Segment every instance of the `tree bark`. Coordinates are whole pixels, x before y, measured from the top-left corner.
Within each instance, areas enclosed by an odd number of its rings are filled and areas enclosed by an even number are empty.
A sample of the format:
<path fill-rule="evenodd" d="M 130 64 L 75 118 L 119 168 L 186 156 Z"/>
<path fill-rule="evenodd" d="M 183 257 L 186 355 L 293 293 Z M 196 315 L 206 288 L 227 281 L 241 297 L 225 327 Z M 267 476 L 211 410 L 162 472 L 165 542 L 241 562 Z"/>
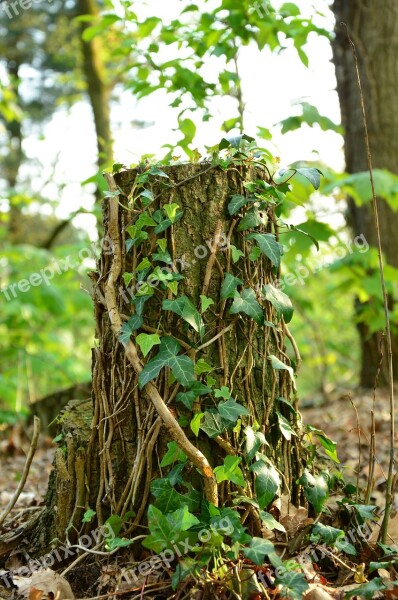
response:
<path fill-rule="evenodd" d="M 98 154 L 98 165 L 100 169 L 103 164 L 110 164 L 113 156 L 112 149 L 112 140 L 110 120 L 110 88 L 106 81 L 106 70 L 104 62 L 104 53 L 102 45 L 101 36 L 96 36 L 88 41 L 82 38 L 81 42 L 83 58 L 83 69 L 87 86 L 87 90 L 93 113 L 96 133 Z M 79 16 L 88 15 L 92 16 L 92 22 L 82 22 L 81 27 L 82 36 L 87 29 L 95 24 L 95 20 L 99 15 L 98 7 L 95 0 L 77 0 L 77 11 Z"/>
<path fill-rule="evenodd" d="M 375 0 L 335 0 L 333 7 L 336 20 L 336 35 L 333 44 L 333 52 L 344 132 L 346 168 L 350 174 L 368 170 L 367 157 L 364 141 L 362 113 L 353 57 L 346 30 L 340 23 L 345 23 L 356 48 L 366 109 L 373 168 L 385 168 L 398 175 L 398 113 L 396 109 L 396 91 L 398 87 L 398 0 L 387 0 L 381 5 Z M 360 321 L 360 313 L 366 306 L 357 302 L 362 353 L 360 384 L 365 387 L 373 387 L 380 362 L 380 338 L 378 334 L 370 334 L 367 325 Z M 398 216 L 383 199 L 379 199 L 379 219 L 383 248 L 388 263 L 397 269 L 398 265 Z M 376 236 L 371 203 L 360 206 L 349 200 L 348 221 L 355 235 L 363 234 L 371 246 L 376 246 Z M 393 338 L 394 372 L 398 378 L 398 333 Z M 387 367 L 384 359 L 378 384 L 387 385 Z"/>
<path fill-rule="evenodd" d="M 69 409 L 63 421 L 63 448 L 58 449 L 43 522 L 47 532 L 56 532 L 57 540 L 74 540 L 90 526 L 81 523 L 82 513 L 89 508 L 95 509 L 97 522 L 101 526 L 111 513 L 123 517 L 132 510 L 134 515 L 128 531 L 141 530 L 151 495 L 151 482 L 161 475 L 160 463 L 170 441 L 177 441 L 192 463 L 188 475 L 192 486 L 215 504 L 229 505 L 234 485 L 225 481 L 215 488 L 213 468 L 221 464 L 227 454 L 242 455 L 243 431 L 224 432 L 212 440 L 201 430 L 197 439 L 188 426 L 193 415 L 213 402 L 210 394 L 196 398 L 192 411 L 176 400 L 177 393 L 185 389 L 171 377 L 169 368 L 162 368 L 156 378 L 140 390 L 137 380 L 143 360 L 135 338 L 138 333 L 158 332 L 161 337 L 172 336 L 180 343 L 182 352 L 196 363 L 201 359 L 210 365 L 215 387 L 227 386 L 234 398 L 250 411 L 249 423 L 256 423 L 269 444 L 263 451 L 281 472 L 284 490 L 297 502 L 299 489 L 296 483 L 301 469 L 301 448 L 298 436 L 293 435 L 290 440 L 280 434 L 277 411 L 296 427 L 300 416 L 282 400 L 292 400 L 292 380 L 288 370 L 275 370 L 268 359 L 271 354 L 290 367 L 284 343 L 284 321 L 277 321 L 272 305 L 257 293 L 267 325 L 259 325 L 249 317 L 229 314 L 229 301 L 220 299 L 220 290 L 226 271 L 240 278 L 245 286 L 256 290 L 275 279 L 271 263 L 264 255 L 255 262 L 248 260 L 250 244 L 237 229 L 237 219 L 228 215 L 227 206 L 232 194 L 245 194 L 244 180 L 266 178 L 260 169 L 238 167 L 227 171 L 205 164 L 189 164 L 161 168 L 169 178 L 152 178 L 148 184 L 154 197 L 149 213 L 175 202 L 183 212 L 183 217 L 162 233 L 150 233 L 147 240 L 126 252 L 127 228 L 139 219 L 138 199 L 133 203 L 131 194 L 137 184 L 138 170 L 126 171 L 115 176 L 115 182 L 122 194 L 104 200 L 104 243 L 97 273 L 92 273 L 95 307 L 97 344 L 93 352 L 93 410 L 90 416 L 78 410 L 81 416 L 76 424 Z M 162 299 L 173 298 L 171 291 L 159 289 L 146 301 L 142 325 L 124 344 L 119 339 L 120 322 L 128 322 L 136 309 L 137 291 L 136 280 L 125 284 L 123 273 L 140 274 L 140 262 L 146 258 L 163 267 L 154 254 L 159 251 L 165 243 L 173 263 L 166 266 L 183 276 L 178 285 L 178 295 L 184 294 L 199 308 L 201 294 L 213 299 L 214 303 L 202 316 L 207 331 L 201 340 L 182 318 L 169 311 L 162 310 Z M 274 208 L 270 203 L 267 223 L 262 230 L 270 232 L 275 230 Z M 235 264 L 231 258 L 231 243 L 242 250 L 246 255 Z M 251 494 L 254 483 L 249 474 L 247 488 L 239 493 Z M 253 520 L 250 529 L 260 536 L 259 523 Z M 197 374 L 198 380 L 206 381 L 207 374 Z M 178 424 L 185 420 L 188 425 L 183 428 Z M 83 425 L 91 419 L 90 429 Z M 47 543 L 53 538 L 47 533 Z"/>

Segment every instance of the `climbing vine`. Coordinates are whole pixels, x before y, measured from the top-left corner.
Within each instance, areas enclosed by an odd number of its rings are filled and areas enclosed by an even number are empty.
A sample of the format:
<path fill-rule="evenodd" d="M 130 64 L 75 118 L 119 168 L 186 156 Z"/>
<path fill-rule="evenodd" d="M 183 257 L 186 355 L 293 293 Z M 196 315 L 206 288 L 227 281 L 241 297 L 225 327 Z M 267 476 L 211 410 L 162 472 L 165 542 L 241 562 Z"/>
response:
<path fill-rule="evenodd" d="M 314 467 L 315 445 L 308 437 L 316 438 L 331 459 L 338 461 L 333 442 L 320 430 L 303 428 L 298 410 L 295 379 L 301 361 L 299 351 L 288 326 L 294 310 L 289 297 L 278 288 L 283 252 L 281 233 L 290 228 L 280 218 L 292 177 L 305 177 L 317 190 L 321 173 L 315 168 L 294 168 L 278 172 L 272 157 L 247 135 L 220 142 L 205 162 L 192 165 L 189 177 L 181 177 L 180 165 L 142 164 L 132 173 L 115 164 L 112 174 L 106 174 L 109 189 L 105 223 L 113 251 L 99 271 L 107 274 L 96 282 L 96 297 L 108 315 L 114 335 L 112 343 L 121 346 L 133 373 L 123 389 L 133 389 L 133 403 L 139 429 L 139 443 L 132 473 L 111 510 L 124 519 L 131 505 L 137 508 L 132 522 L 125 532 L 123 544 L 128 543 L 128 534 L 141 526 L 145 511 L 149 530 L 141 545 L 157 553 L 172 549 L 189 536 L 189 551 L 180 561 L 173 577 L 173 587 L 190 573 L 199 573 L 202 567 L 211 565 L 219 574 L 228 569 L 228 561 L 243 555 L 259 566 L 266 555 L 275 567 L 284 566 L 272 543 L 262 537 L 264 529 L 284 529 L 269 511 L 276 497 L 284 494 L 296 503 L 305 496 L 315 514 L 319 514 L 329 494 L 329 478 Z M 97 423 L 107 422 L 107 433 L 99 436 L 99 452 L 104 482 L 97 499 L 98 510 L 104 491 L 112 489 L 112 460 L 108 449 L 117 423 L 105 401 L 97 412 Z M 194 229 L 191 212 L 199 208 L 190 201 L 190 194 L 199 195 L 204 181 L 213 178 L 215 195 L 220 187 L 226 199 L 202 208 L 215 214 L 203 215 L 203 231 Z M 306 585 L 303 578 L 295 572 L 292 586 Z M 103 377 L 103 358 L 97 362 L 96 378 Z M 204 543 L 199 534 L 204 527 L 211 534 Z M 292 578 L 292 572 L 284 570 L 285 586 Z M 157 466 L 152 457 L 155 447 L 160 454 Z M 285 338 L 291 343 L 291 359 L 285 346 Z M 149 401 L 143 413 L 143 399 Z"/>

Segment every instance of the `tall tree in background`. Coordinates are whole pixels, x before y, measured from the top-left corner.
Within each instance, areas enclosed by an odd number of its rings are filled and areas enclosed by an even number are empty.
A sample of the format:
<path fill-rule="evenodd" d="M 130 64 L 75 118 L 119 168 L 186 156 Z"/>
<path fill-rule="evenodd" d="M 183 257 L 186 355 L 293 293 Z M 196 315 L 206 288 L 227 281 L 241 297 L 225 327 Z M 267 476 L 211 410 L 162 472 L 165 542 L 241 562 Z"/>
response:
<path fill-rule="evenodd" d="M 349 174 L 368 170 L 367 155 L 364 142 L 362 113 L 352 51 L 345 28 L 340 23 L 346 24 L 357 51 L 366 110 L 373 166 L 398 173 L 398 115 L 396 109 L 396 91 L 398 87 L 398 0 L 386 0 L 382 6 L 375 0 L 334 0 L 333 9 L 336 19 L 336 36 L 333 44 L 334 62 L 336 67 L 337 87 L 340 101 L 343 125 L 345 129 L 345 151 L 346 167 Z M 360 317 L 368 310 L 368 304 L 362 304 L 358 301 L 357 310 L 362 349 L 361 384 L 365 387 L 373 387 L 380 359 L 380 341 L 378 333 L 371 333 Z M 398 214 L 382 199 L 379 203 L 379 218 L 383 247 L 388 264 L 398 268 L 398 239 L 396 233 L 398 225 Z M 363 234 L 372 246 L 376 246 L 376 234 L 374 225 L 372 207 L 369 203 L 360 206 L 349 200 L 348 220 L 354 235 Z M 393 336 L 394 372 L 398 376 L 398 334 Z M 382 368 L 379 381 L 382 385 L 386 383 L 386 368 Z"/>

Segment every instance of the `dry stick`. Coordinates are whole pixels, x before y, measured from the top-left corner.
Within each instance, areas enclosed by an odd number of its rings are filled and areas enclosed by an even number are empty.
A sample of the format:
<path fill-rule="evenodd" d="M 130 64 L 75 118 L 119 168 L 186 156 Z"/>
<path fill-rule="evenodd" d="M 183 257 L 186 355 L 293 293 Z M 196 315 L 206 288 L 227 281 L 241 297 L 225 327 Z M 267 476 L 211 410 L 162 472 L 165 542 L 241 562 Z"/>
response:
<path fill-rule="evenodd" d="M 356 418 L 357 431 L 358 435 L 358 464 L 356 482 L 356 501 L 358 504 L 359 488 L 359 481 L 361 465 L 361 433 L 359 417 L 357 408 L 352 399 L 350 394 L 347 394 L 348 398 L 354 410 Z"/>
<path fill-rule="evenodd" d="M 218 494 L 216 477 L 208 461 L 201 451 L 191 443 L 163 400 L 155 386 L 150 382 L 145 385 L 144 390 L 167 429 L 172 437 L 203 476 L 205 496 L 207 500 L 218 507 Z M 121 269 L 121 250 L 118 227 L 118 214 L 119 208 L 117 199 L 109 198 L 109 223 L 108 228 L 114 251 L 114 257 L 105 287 L 105 300 L 112 329 L 117 337 L 122 326 L 122 320 L 118 310 L 115 289 L 115 285 L 120 275 Z M 124 346 L 126 355 L 138 375 L 143 368 L 134 344 L 129 340 Z M 116 191 L 117 187 L 111 173 L 106 173 L 105 178 L 111 191 Z"/>
<path fill-rule="evenodd" d="M 34 418 L 34 426 L 32 439 L 22 474 L 22 476 L 17 488 L 9 502 L 3 512 L 0 516 L 0 525 L 2 524 L 8 515 L 14 507 L 20 495 L 24 488 L 29 472 L 32 461 L 37 448 L 40 432 L 40 420 L 36 415 Z"/>
<path fill-rule="evenodd" d="M 365 496 L 365 503 L 369 504 L 374 485 L 374 474 L 376 458 L 376 451 L 375 444 L 376 440 L 375 427 L 375 415 L 376 395 L 376 391 L 378 383 L 378 379 L 382 368 L 383 360 L 383 336 L 381 336 L 379 352 L 380 356 L 378 368 L 374 381 L 373 392 L 371 416 L 371 434 L 369 450 L 369 466 L 368 483 Z"/>
<path fill-rule="evenodd" d="M 364 98 L 363 94 L 355 45 L 350 37 L 347 25 L 345 23 L 341 23 L 346 29 L 348 39 L 352 49 L 359 92 L 363 120 L 365 145 L 367 153 L 367 160 L 372 192 L 372 198 L 375 226 L 377 238 L 377 246 L 380 275 L 383 298 L 386 327 L 388 369 L 389 398 L 390 404 L 390 425 L 389 448 L 389 464 L 386 487 L 385 510 L 379 536 L 379 541 L 386 544 L 387 531 L 391 512 L 392 502 L 393 473 L 395 464 L 394 447 L 395 428 L 394 425 L 394 409 L 393 362 L 392 345 L 388 303 L 388 297 L 386 288 L 382 252 L 381 236 L 379 222 L 377 200 L 376 196 L 371 155 Z"/>

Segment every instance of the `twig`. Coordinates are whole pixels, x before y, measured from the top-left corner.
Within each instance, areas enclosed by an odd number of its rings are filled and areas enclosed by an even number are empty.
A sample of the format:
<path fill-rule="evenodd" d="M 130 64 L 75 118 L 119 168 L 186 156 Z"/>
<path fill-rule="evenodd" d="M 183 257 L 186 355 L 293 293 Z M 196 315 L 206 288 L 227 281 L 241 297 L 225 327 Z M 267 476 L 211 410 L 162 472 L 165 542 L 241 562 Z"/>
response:
<path fill-rule="evenodd" d="M 181 427 L 172 414 L 155 386 L 150 382 L 145 385 L 144 390 L 170 434 L 194 465 L 202 474 L 204 481 L 204 488 L 206 499 L 218 507 L 218 494 L 216 477 L 207 459 L 202 452 L 189 441 Z M 109 198 L 109 234 L 113 244 L 114 256 L 105 287 L 105 299 L 112 329 L 115 335 L 119 335 L 122 325 L 122 320 L 117 305 L 115 286 L 121 272 L 121 246 L 118 228 L 118 213 L 119 209 L 117 199 Z M 124 346 L 126 356 L 138 375 L 143 368 L 135 346 L 130 339 Z M 105 173 L 105 178 L 111 191 L 117 189 L 114 179 L 110 173 Z"/>
<path fill-rule="evenodd" d="M 9 502 L 3 512 L 0 516 L 0 525 L 2 524 L 8 515 L 14 507 L 25 485 L 29 472 L 32 461 L 37 448 L 40 432 L 40 419 L 36 416 L 34 416 L 33 434 L 32 439 L 20 481 L 17 488 Z"/>
<path fill-rule="evenodd" d="M 297 374 L 300 368 L 302 361 L 298 346 L 297 345 L 296 341 L 286 324 L 284 322 L 284 329 L 285 333 L 291 344 L 295 355 L 296 363 L 296 370 L 295 368 L 296 374 Z"/>
<path fill-rule="evenodd" d="M 358 464 L 356 482 L 356 502 L 358 502 L 359 494 L 359 482 L 361 463 L 361 433 L 359 417 L 357 408 L 355 404 L 352 399 L 350 394 L 347 394 L 348 398 L 354 410 L 356 418 L 356 422 L 358 435 Z"/>
<path fill-rule="evenodd" d="M 202 295 L 207 296 L 209 286 L 213 267 L 215 261 L 217 249 L 219 245 L 220 238 L 223 226 L 222 220 L 219 220 L 216 225 L 213 242 L 211 248 L 211 252 L 207 263 L 202 290 Z"/>
<path fill-rule="evenodd" d="M 390 517 L 392 504 L 392 496 L 393 474 L 395 463 L 394 441 L 395 433 L 394 416 L 395 410 L 393 379 L 393 362 L 392 343 L 388 303 L 388 296 L 385 281 L 384 266 L 382 252 L 381 236 L 379 222 L 378 210 L 373 171 L 367 122 L 366 113 L 357 57 L 355 45 L 350 37 L 347 25 L 343 22 L 342 24 L 346 29 L 348 39 L 352 49 L 359 92 L 363 120 L 364 132 L 364 137 L 367 154 L 367 160 L 372 192 L 372 200 L 376 233 L 377 237 L 377 246 L 380 276 L 384 308 L 386 327 L 389 395 L 390 421 L 389 452 L 389 465 L 386 486 L 385 509 L 379 537 L 379 541 L 385 544 Z"/>

